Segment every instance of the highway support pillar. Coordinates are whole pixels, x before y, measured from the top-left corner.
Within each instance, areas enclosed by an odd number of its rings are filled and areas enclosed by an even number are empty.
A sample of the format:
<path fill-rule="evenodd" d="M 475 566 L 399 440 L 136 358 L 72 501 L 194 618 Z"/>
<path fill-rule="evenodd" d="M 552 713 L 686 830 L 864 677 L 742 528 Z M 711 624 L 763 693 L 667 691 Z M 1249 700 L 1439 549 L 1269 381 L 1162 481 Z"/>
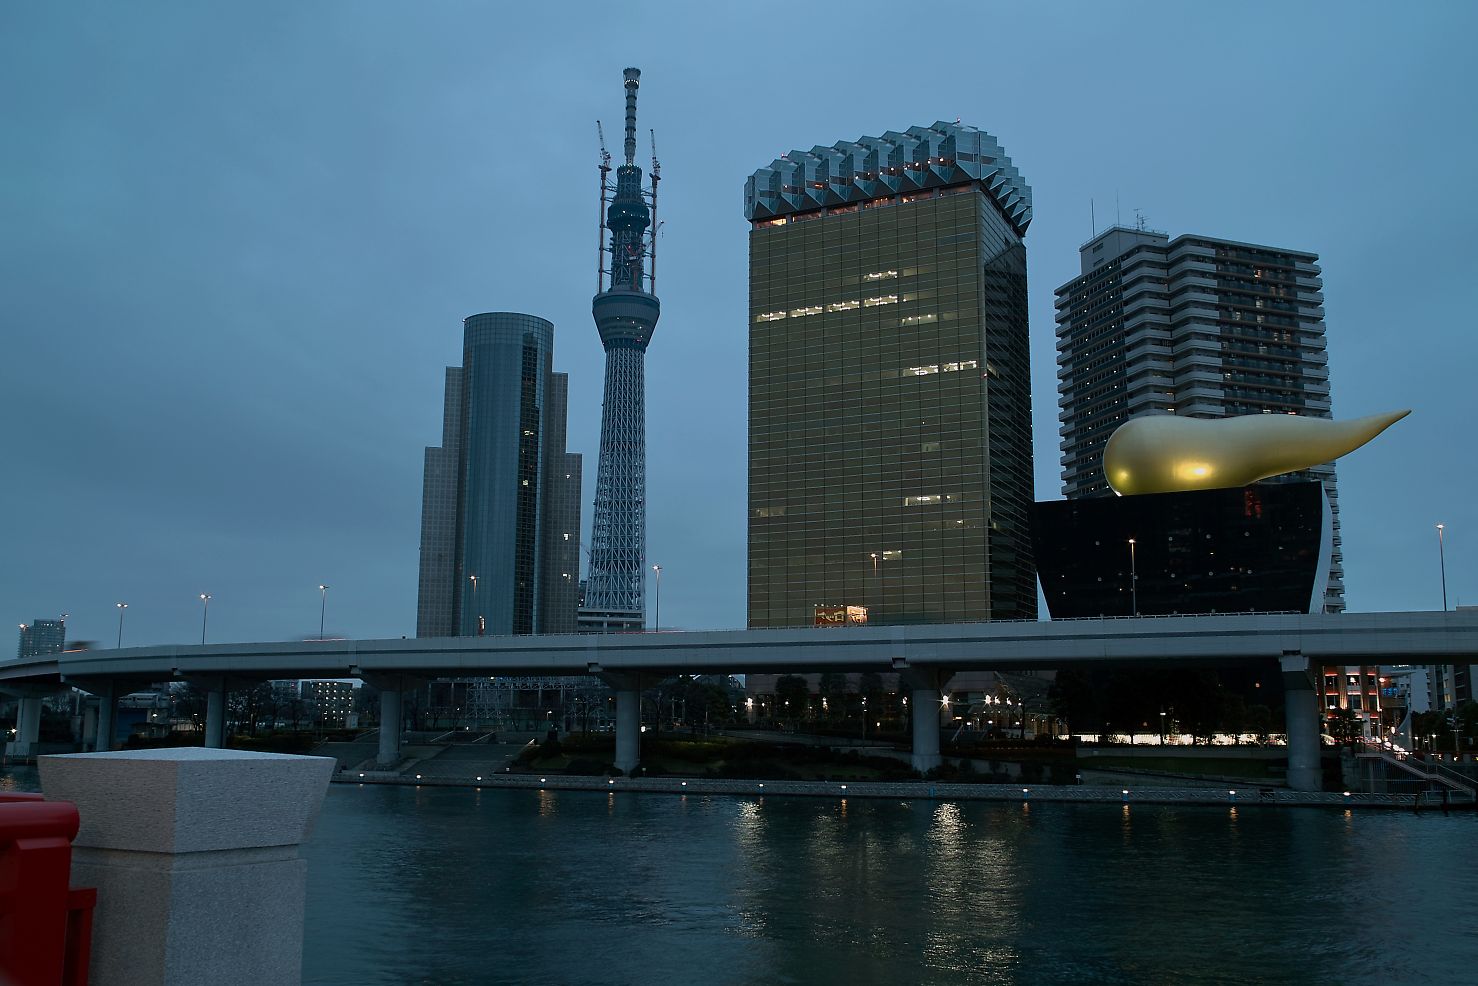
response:
<path fill-rule="evenodd" d="M 1307 658 L 1297 651 L 1285 651 L 1280 661 L 1284 686 L 1285 726 L 1288 760 L 1286 777 L 1288 785 L 1292 790 L 1315 792 L 1322 790 L 1322 773 L 1320 761 L 1320 712 L 1310 664 Z"/>
<path fill-rule="evenodd" d="M 215 681 L 206 686 L 206 714 L 204 746 L 211 749 L 220 749 L 224 747 L 225 720 L 227 689 L 223 678 Z"/>
<path fill-rule="evenodd" d="M 15 736 L 5 745 L 5 751 L 8 756 L 19 757 L 29 757 L 35 755 L 39 737 L 43 694 L 28 688 L 21 691 L 18 699 L 16 729 Z"/>
<path fill-rule="evenodd" d="M 402 732 L 404 720 L 404 696 L 407 691 L 414 689 L 425 683 L 423 678 L 394 673 L 364 672 L 352 669 L 361 680 L 378 691 L 380 703 L 378 733 L 378 749 L 375 761 L 376 768 L 386 770 L 395 768 L 402 759 Z"/>
<path fill-rule="evenodd" d="M 940 710 L 944 702 L 943 690 L 953 676 L 951 671 L 933 668 L 909 668 L 900 672 L 900 685 L 908 691 L 912 717 L 912 743 L 911 765 L 916 772 L 925 773 L 941 765 L 940 738 Z"/>
<path fill-rule="evenodd" d="M 64 685 L 79 689 L 98 698 L 98 702 L 91 727 L 84 720 L 83 749 L 95 752 L 105 752 L 110 750 L 115 730 L 117 691 L 115 678 L 75 678 L 67 676 L 62 679 Z"/>
<path fill-rule="evenodd" d="M 616 704 L 615 727 L 616 748 L 614 766 L 629 776 L 640 764 L 640 676 L 635 673 L 600 672 L 599 676 L 615 693 Z"/>
<path fill-rule="evenodd" d="M 380 690 L 379 741 L 376 765 L 380 767 L 391 767 L 400 761 L 403 693 L 396 687 Z"/>
<path fill-rule="evenodd" d="M 99 699 L 93 748 L 93 752 L 106 752 L 111 751 L 116 727 L 117 687 L 111 678 L 91 687 L 94 693 Z"/>

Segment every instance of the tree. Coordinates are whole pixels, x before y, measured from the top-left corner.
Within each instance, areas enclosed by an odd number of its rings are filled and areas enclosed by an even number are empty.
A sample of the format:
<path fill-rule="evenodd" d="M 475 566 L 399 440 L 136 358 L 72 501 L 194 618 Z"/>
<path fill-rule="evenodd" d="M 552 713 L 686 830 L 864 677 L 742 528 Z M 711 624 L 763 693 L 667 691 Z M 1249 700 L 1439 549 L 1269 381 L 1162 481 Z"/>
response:
<path fill-rule="evenodd" d="M 795 719 L 803 717 L 807 709 L 810 695 L 805 679 L 796 675 L 785 675 L 776 680 L 775 693 L 780 714 L 784 717 Z"/>
<path fill-rule="evenodd" d="M 1273 720 L 1271 709 L 1265 705 L 1253 705 L 1246 708 L 1245 729 L 1253 734 L 1258 744 L 1265 745 L 1269 742 L 1271 736 Z"/>
<path fill-rule="evenodd" d="M 821 675 L 818 690 L 825 703 L 828 718 L 836 718 L 844 715 L 846 699 L 846 678 L 844 674 L 833 672 L 826 672 Z"/>
<path fill-rule="evenodd" d="M 1054 714 L 1069 725 L 1070 730 L 1077 732 L 1086 732 L 1091 728 L 1096 729 L 1102 724 L 1103 718 L 1098 706 L 1097 693 L 1090 673 L 1073 670 L 1064 670 L 1058 672 L 1048 691 L 1048 699 Z"/>
<path fill-rule="evenodd" d="M 1337 741 L 1353 745 L 1362 734 L 1362 729 L 1359 717 L 1350 708 L 1338 708 L 1330 711 L 1327 718 L 1328 733 Z"/>

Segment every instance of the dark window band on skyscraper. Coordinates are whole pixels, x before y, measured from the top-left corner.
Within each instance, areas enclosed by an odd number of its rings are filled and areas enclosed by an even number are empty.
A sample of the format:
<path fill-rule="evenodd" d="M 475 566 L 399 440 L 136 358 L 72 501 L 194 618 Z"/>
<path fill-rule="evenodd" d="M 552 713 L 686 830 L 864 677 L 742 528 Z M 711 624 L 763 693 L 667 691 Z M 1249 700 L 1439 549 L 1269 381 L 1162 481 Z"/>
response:
<path fill-rule="evenodd" d="M 812 626 L 818 608 L 864 607 L 869 622 L 907 623 L 1035 618 L 1037 594 L 1029 526 L 1033 499 L 1025 235 L 1031 216 L 1030 190 L 993 137 L 969 126 L 940 123 L 786 155 L 754 173 L 746 187 L 745 217 L 750 220 L 749 626 Z"/>
<path fill-rule="evenodd" d="M 565 452 L 567 377 L 551 371 L 554 326 L 545 319 L 517 313 L 486 313 L 465 319 L 463 366 L 448 368 L 442 448 L 426 449 L 417 636 L 466 636 L 574 632 L 576 591 L 569 585 L 578 578 L 580 456 Z"/>

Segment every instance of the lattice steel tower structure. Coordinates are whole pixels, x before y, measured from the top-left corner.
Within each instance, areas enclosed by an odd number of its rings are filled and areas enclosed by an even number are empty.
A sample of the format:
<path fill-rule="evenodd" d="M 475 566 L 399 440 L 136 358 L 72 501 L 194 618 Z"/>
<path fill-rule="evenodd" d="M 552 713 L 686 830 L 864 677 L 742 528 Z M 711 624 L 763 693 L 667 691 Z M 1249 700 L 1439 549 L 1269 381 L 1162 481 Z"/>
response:
<path fill-rule="evenodd" d="M 636 105 L 640 70 L 624 69 L 625 105 L 624 164 L 615 168 L 615 184 L 610 181 L 611 164 L 602 139 L 600 167 L 601 211 L 598 262 L 598 292 L 593 300 L 593 314 L 606 354 L 603 413 L 586 599 L 580 611 L 580 627 L 587 631 L 642 629 L 644 622 L 645 491 L 644 355 L 660 312 L 655 286 L 656 195 L 660 172 L 654 148 L 649 186 L 643 187 L 643 170 L 636 165 Z"/>

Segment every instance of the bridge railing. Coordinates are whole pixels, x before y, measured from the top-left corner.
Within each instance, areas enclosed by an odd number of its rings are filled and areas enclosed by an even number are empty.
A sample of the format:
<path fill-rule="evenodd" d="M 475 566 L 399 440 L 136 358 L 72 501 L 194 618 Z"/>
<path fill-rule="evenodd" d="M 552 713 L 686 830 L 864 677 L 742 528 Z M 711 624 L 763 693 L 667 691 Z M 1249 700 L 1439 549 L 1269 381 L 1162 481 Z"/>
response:
<path fill-rule="evenodd" d="M 71 845 L 80 827 L 79 811 L 73 803 L 45 801 L 41 795 L 0 794 L 0 981 L 18 986 L 84 986 L 88 982 L 92 935 L 92 917 L 97 897 L 96 889 L 70 887 Z"/>

